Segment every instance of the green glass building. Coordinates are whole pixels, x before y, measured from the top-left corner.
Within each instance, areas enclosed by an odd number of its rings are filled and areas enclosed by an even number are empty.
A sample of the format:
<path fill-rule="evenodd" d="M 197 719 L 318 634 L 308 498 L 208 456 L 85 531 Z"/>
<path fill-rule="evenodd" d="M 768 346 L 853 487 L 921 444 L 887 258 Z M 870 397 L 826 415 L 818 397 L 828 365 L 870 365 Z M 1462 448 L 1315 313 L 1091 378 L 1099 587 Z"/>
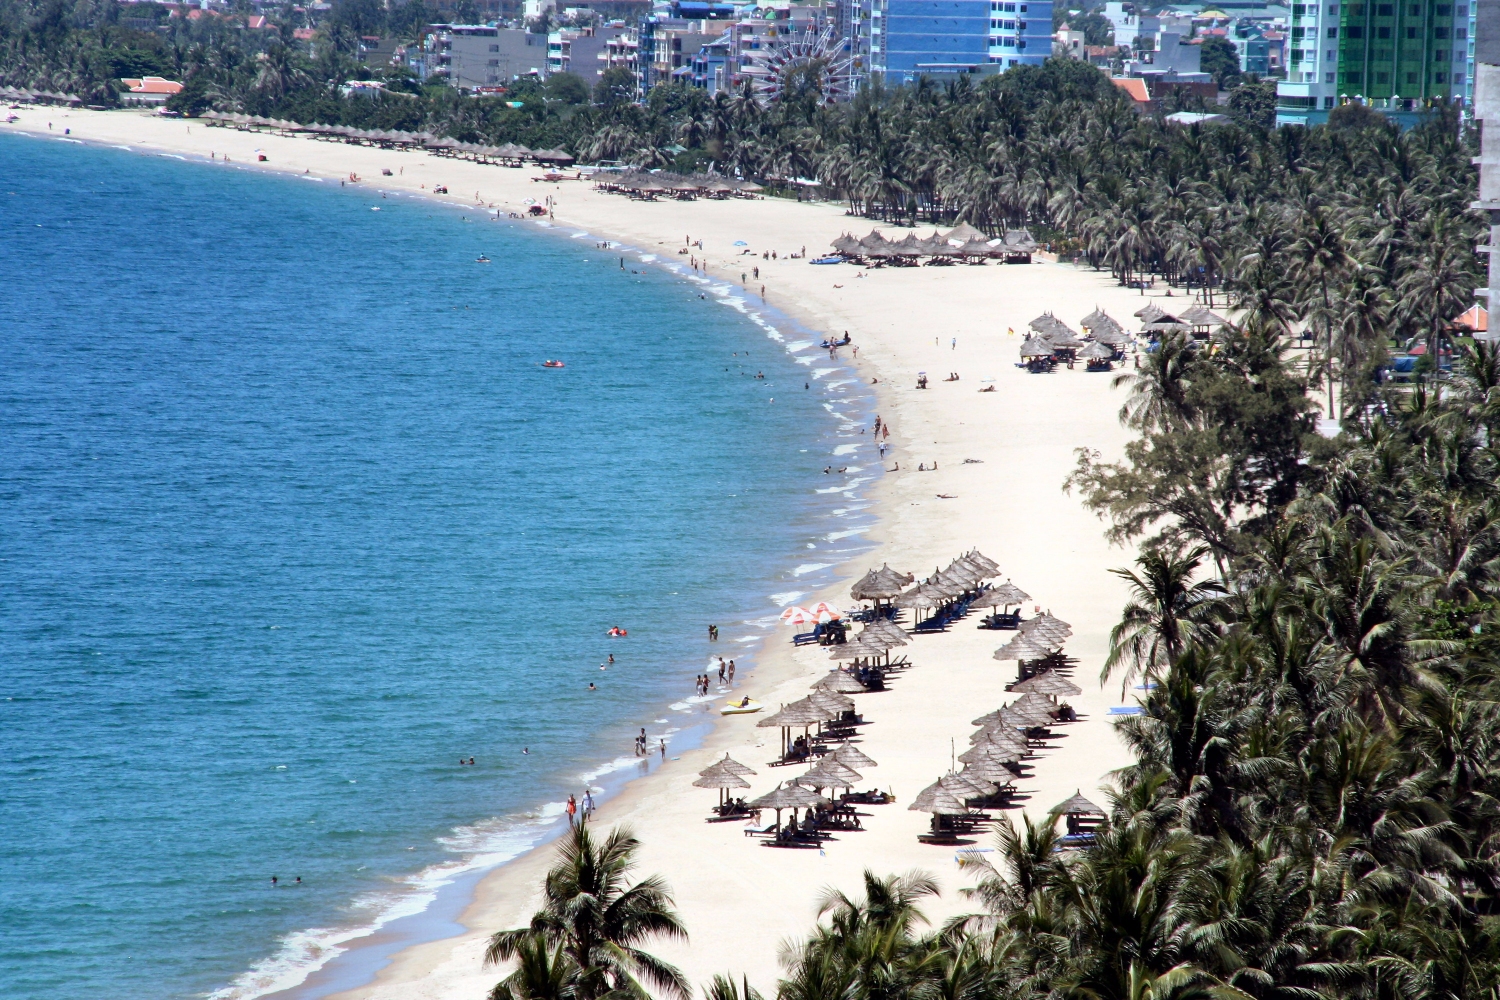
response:
<path fill-rule="evenodd" d="M 1327 112 L 1339 104 L 1355 99 L 1397 116 L 1420 113 L 1436 100 L 1462 99 L 1466 93 L 1470 4 L 1432 1 L 1408 2 L 1361 2 L 1293 4 L 1287 80 L 1278 85 L 1278 124 L 1316 124 L 1326 119 Z"/>

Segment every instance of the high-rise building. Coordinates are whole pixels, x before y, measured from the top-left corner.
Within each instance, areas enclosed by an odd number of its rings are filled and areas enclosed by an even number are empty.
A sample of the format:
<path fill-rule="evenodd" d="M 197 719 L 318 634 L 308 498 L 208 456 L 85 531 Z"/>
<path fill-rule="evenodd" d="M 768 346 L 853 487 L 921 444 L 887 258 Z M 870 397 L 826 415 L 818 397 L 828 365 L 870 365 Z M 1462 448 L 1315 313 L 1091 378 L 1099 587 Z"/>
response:
<path fill-rule="evenodd" d="M 959 74 L 993 73 L 1016 65 L 1040 65 L 1051 53 L 1053 0 L 869 0 L 869 22 L 870 72 L 892 85 L 911 82 L 923 76 L 941 79 Z"/>
<path fill-rule="evenodd" d="M 1325 2 L 1292 4 L 1288 79 L 1278 85 L 1277 124 L 1318 124 L 1338 104 L 1355 99 L 1399 118 L 1422 113 L 1433 101 L 1462 100 L 1470 93 L 1469 46 L 1470 4 L 1421 0 L 1417 2 Z"/>

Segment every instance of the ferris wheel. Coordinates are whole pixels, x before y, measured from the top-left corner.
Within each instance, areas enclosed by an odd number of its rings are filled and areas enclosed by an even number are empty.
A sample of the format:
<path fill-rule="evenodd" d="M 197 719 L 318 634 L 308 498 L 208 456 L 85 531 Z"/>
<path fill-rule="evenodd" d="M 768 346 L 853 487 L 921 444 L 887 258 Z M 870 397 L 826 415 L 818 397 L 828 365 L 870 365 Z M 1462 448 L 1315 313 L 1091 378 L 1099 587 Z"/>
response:
<path fill-rule="evenodd" d="M 782 99 L 789 84 L 800 88 L 810 84 L 821 96 L 821 103 L 830 104 L 849 100 L 852 96 L 852 54 L 848 39 L 836 35 L 832 25 L 819 29 L 810 26 L 799 32 L 791 32 L 777 39 L 777 43 L 749 53 L 743 72 L 751 81 L 754 92 L 760 100 L 769 103 Z"/>

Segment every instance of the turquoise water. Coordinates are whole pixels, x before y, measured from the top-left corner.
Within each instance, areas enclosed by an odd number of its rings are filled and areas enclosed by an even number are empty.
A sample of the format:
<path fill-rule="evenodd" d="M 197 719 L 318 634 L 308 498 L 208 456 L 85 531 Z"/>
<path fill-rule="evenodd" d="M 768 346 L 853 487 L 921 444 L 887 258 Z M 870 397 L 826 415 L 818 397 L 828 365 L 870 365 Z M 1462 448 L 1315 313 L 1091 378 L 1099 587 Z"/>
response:
<path fill-rule="evenodd" d="M 748 314 L 727 290 L 596 249 L 592 240 L 399 198 L 136 152 L 0 135 L 0 269 L 10 289 L 0 300 L 0 997 L 34 1000 L 252 995 L 296 983 L 354 931 L 418 909 L 453 871 L 509 857 L 553 827 L 558 800 L 626 757 L 637 726 L 670 739 L 698 709 L 683 699 L 709 654 L 751 650 L 780 603 L 807 589 L 846 548 L 862 502 L 821 471 L 867 419 L 861 390 L 814 349 L 787 351 L 790 327 Z"/>

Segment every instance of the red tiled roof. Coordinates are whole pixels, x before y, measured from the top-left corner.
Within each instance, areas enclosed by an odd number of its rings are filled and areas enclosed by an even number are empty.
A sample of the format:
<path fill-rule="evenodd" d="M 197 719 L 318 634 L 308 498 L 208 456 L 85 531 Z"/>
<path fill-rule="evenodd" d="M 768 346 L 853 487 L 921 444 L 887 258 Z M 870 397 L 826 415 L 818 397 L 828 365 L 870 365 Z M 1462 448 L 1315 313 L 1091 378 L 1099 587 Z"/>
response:
<path fill-rule="evenodd" d="M 263 15 L 251 15 L 246 18 L 246 24 L 249 29 L 264 29 L 267 25 L 267 18 Z"/>
<path fill-rule="evenodd" d="M 141 79 L 123 78 L 122 80 L 132 93 L 151 94 L 164 94 L 171 95 L 179 92 L 184 88 L 182 83 L 155 76 L 148 76 Z"/>
<path fill-rule="evenodd" d="M 1487 332 L 1487 310 L 1476 304 L 1455 320 L 1453 325 L 1467 327 L 1475 332 Z"/>
<path fill-rule="evenodd" d="M 1151 99 L 1145 80 L 1137 78 L 1111 78 L 1113 83 L 1128 94 L 1136 102 L 1142 104 L 1150 103 Z"/>

